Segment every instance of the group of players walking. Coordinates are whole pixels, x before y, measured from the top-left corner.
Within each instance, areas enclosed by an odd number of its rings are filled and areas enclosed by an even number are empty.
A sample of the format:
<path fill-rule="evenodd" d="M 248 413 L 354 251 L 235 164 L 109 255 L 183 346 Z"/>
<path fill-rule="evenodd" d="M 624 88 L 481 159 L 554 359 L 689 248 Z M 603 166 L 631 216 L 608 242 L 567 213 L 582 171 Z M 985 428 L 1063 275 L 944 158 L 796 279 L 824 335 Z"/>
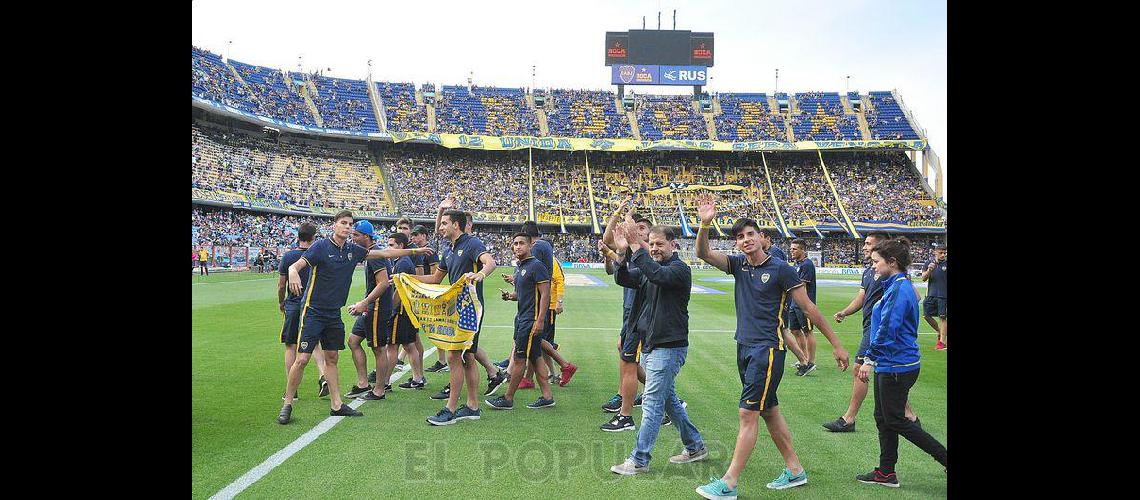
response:
<path fill-rule="evenodd" d="M 423 346 L 389 280 L 395 273 L 406 273 L 427 284 L 466 279 L 475 283 L 478 297 L 483 302 L 483 281 L 498 265 L 481 240 L 471 235 L 471 215 L 456 209 L 450 196 L 439 205 L 435 231 L 444 241 L 440 259 L 426 241 L 428 230 L 402 218 L 383 251 L 375 247 L 379 237 L 369 221 L 354 222 L 347 210 L 334 216 L 332 237 L 313 242 L 316 226 L 301 224 L 298 248 L 285 254 L 280 267 L 279 297 L 285 318 L 280 341 L 285 345 L 287 385 L 278 423 L 287 424 L 305 366 L 316 351 L 322 395 L 329 395 L 332 416 L 361 416 L 340 399 L 336 362 L 344 346 L 344 327 L 338 311 L 347 298 L 353 268 L 365 259 L 366 297 L 350 306 L 350 313 L 359 316 L 348 340 L 358 378 L 346 397 L 382 401 L 402 346 L 413 374 L 400 388 L 424 389 Z M 850 356 L 815 304 L 816 272 L 802 239 L 791 242 L 791 262 L 772 243 L 771 234 L 750 218 L 739 218 L 730 231 L 741 253 L 729 255 L 709 248 L 709 229 L 716 216 L 715 198 L 707 194 L 700 200 L 696 254 L 703 261 L 735 278 L 737 364 L 742 386 L 739 408 L 740 427 L 731 463 L 726 473 L 695 490 L 707 499 L 737 498 L 737 482 L 755 446 L 761 417 L 787 466 L 768 488 L 783 489 L 807 484 L 807 473 L 796 454 L 777 396 L 787 349 L 797 357 L 797 375 L 804 376 L 816 369 L 814 329 L 818 328 L 829 343 L 840 371 L 849 368 Z M 597 247 L 605 259 L 606 270 L 623 289 L 623 321 L 618 343 L 619 373 L 618 393 L 601 408 L 617 414 L 600 428 L 612 432 L 638 430 L 636 444 L 627 459 L 610 470 L 627 476 L 646 472 L 661 425 L 676 425 L 684 445 L 683 453 L 668 458 L 673 465 L 706 459 L 709 452 L 674 388 L 688 351 L 688 305 L 692 283 L 691 268 L 678 257 L 672 228 L 653 226 L 626 201 L 612 216 Z M 851 432 L 873 373 L 875 387 L 875 417 L 880 439 L 880 466 L 856 477 L 857 481 L 898 487 L 895 469 L 899 434 L 946 466 L 946 448 L 923 430 L 906 397 L 918 376 L 918 296 L 906 271 L 910 264 L 909 241 L 875 232 L 866 238 L 862 251 L 871 264 L 853 301 L 833 316 L 837 324 L 858 309 L 863 311 L 863 337 L 856 353 L 852 395 L 847 412 L 823 427 L 832 432 Z M 542 395 L 526 407 L 536 409 L 555 406 L 550 383 L 567 384 L 578 368 L 561 356 L 554 338 L 555 317 L 563 311 L 563 274 L 549 243 L 540 239 L 536 224 L 529 222 L 511 237 L 511 249 L 518 262 L 513 273 L 502 277 L 514 290 L 500 289 L 502 300 L 517 301 L 512 353 L 504 363 L 494 364 L 479 345 L 478 331 L 469 349 L 442 351 L 431 371 L 450 371 L 450 382 L 432 399 L 447 399 L 445 406 L 426 421 L 433 426 L 480 419 L 477 361 L 487 372 L 487 397 L 507 382 L 506 394 L 484 402 L 493 409 L 512 410 L 517 389 L 538 386 Z M 945 247 L 921 276 L 932 283 L 925 305 L 927 321 L 939 331 L 937 349 L 946 349 Z M 369 385 L 364 342 L 372 349 L 376 361 L 375 386 Z M 644 412 L 637 430 L 630 410 L 639 404 Z M 644 393 L 634 398 L 638 381 L 644 383 Z M 467 388 L 464 405 L 458 403 L 465 384 Z M 562 368 L 559 375 L 552 374 L 554 362 Z"/>

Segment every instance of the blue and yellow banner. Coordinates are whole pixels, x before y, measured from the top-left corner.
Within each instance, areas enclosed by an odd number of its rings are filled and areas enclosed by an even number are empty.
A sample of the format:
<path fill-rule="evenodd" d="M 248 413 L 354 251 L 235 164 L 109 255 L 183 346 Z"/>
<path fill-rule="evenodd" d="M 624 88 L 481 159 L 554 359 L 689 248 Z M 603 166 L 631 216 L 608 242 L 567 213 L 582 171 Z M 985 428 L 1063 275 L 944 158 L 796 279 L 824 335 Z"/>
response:
<path fill-rule="evenodd" d="M 792 143 L 777 141 L 666 140 L 652 141 L 631 139 L 518 136 L 496 136 L 390 131 L 389 135 L 395 143 L 410 141 L 434 143 L 448 148 L 458 148 L 492 150 L 517 150 L 531 148 L 550 150 L 575 151 L 581 150 L 602 151 L 685 150 L 726 151 L 802 151 L 840 149 L 871 149 L 876 148 L 910 150 L 922 150 L 926 146 L 922 140 L 830 141 L 800 141 Z"/>
<path fill-rule="evenodd" d="M 466 278 L 450 285 L 423 283 L 405 273 L 398 273 L 393 279 L 399 298 L 413 325 L 418 328 L 422 328 L 430 341 L 440 350 L 463 350 L 471 347 L 474 336 L 479 329 L 479 322 L 482 316 L 482 306 L 479 300 L 474 283 L 469 283 Z"/>

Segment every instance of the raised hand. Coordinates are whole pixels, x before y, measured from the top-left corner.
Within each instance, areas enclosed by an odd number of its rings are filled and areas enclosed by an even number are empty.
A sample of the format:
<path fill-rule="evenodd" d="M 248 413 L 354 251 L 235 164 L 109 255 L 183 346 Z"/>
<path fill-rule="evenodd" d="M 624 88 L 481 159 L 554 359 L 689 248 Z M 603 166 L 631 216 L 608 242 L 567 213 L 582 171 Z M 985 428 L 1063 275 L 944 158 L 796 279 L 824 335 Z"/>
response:
<path fill-rule="evenodd" d="M 454 208 L 456 205 L 456 201 L 453 193 L 449 193 L 445 199 L 439 203 L 438 208 L 442 210 L 446 210 Z"/>
<path fill-rule="evenodd" d="M 715 199 L 711 193 L 705 193 L 698 198 L 698 215 L 701 221 L 701 223 L 707 225 L 715 219 L 717 213 L 715 203 Z"/>

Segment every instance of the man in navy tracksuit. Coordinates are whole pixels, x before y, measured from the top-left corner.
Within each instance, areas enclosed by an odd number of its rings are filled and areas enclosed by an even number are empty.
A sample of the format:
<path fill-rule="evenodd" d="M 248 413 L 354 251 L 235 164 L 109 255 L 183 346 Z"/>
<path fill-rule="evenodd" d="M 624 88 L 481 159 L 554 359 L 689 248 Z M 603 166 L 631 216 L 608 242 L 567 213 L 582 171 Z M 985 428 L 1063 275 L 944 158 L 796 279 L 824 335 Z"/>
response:
<path fill-rule="evenodd" d="M 871 254 L 874 269 L 879 276 L 885 276 L 883 297 L 873 308 L 869 347 L 863 352 L 864 362 L 858 373 L 860 379 L 866 381 L 874 370 L 874 414 L 879 433 L 880 449 L 880 465 L 870 472 L 856 477 L 859 482 L 895 487 L 900 486 L 894 469 L 898 458 L 898 436 L 902 436 L 946 466 L 947 462 L 947 449 L 915 422 L 906 418 L 905 411 L 909 391 L 918 379 L 920 368 L 920 357 L 917 340 L 919 311 L 917 294 L 905 271 L 910 264 L 909 243 L 904 237 L 879 243 Z"/>

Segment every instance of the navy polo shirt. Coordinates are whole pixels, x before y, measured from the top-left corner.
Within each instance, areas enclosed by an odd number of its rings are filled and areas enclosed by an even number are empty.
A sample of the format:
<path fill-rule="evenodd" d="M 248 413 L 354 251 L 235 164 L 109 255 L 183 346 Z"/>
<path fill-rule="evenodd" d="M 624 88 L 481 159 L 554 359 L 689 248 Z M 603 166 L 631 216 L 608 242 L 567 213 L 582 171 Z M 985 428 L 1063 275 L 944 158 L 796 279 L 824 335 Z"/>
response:
<path fill-rule="evenodd" d="M 782 249 L 774 244 L 765 251 L 766 254 L 776 257 L 783 261 L 787 262 L 788 259 Z"/>
<path fill-rule="evenodd" d="M 728 255 L 729 272 L 735 279 L 735 301 L 737 325 L 735 339 L 738 343 L 747 346 L 769 345 L 784 350 L 784 344 L 779 332 L 782 320 L 781 313 L 789 292 L 803 284 L 793 268 L 779 258 L 770 255 L 758 267 L 749 264 L 744 254 Z"/>
<path fill-rule="evenodd" d="M 367 250 L 349 240 L 339 247 L 328 237 L 314 243 L 302 256 L 313 269 L 303 292 L 303 306 L 321 309 L 339 309 L 345 305 L 351 285 L 351 276 L 357 264 L 367 259 Z"/>
<path fill-rule="evenodd" d="M 928 277 L 928 290 L 927 297 L 947 298 L 946 285 L 947 282 L 946 277 L 947 259 L 935 262 L 935 266 Z"/>
<path fill-rule="evenodd" d="M 801 262 L 795 262 L 794 267 L 799 277 L 806 285 L 806 291 L 809 298 L 813 303 L 816 303 L 816 293 L 817 289 L 816 278 L 816 270 L 813 260 L 806 258 Z M 792 303 L 793 307 L 796 304 Z"/>
<path fill-rule="evenodd" d="M 516 324 L 533 324 L 539 314 L 538 305 L 538 286 L 542 283 L 549 283 L 551 278 L 550 272 L 535 257 L 531 256 L 519 262 L 514 273 L 515 286 L 518 302 L 518 309 L 516 317 Z"/>
<path fill-rule="evenodd" d="M 289 249 L 284 255 L 279 266 L 279 273 L 287 277 L 289 267 L 300 259 L 306 249 Z M 301 303 L 301 296 L 295 295 L 286 287 L 287 296 L 284 304 L 286 311 L 295 311 L 300 309 Z M 299 272 L 299 274 L 303 287 L 307 284 L 311 269 L 307 267 Z"/>
<path fill-rule="evenodd" d="M 398 258 L 394 261 L 390 275 L 394 276 L 396 274 L 402 273 L 415 274 L 416 267 L 411 257 L 407 256 Z M 394 300 L 389 293 L 388 303 L 392 304 Z"/>
<path fill-rule="evenodd" d="M 386 271 L 390 277 L 392 273 L 392 263 L 388 258 L 367 260 L 364 267 L 365 293 L 365 298 L 372 292 L 376 285 L 376 275 L 382 271 Z M 390 285 L 381 295 L 378 300 L 380 307 L 380 317 L 385 318 L 391 315 L 391 298 L 392 288 Z M 376 304 L 372 303 L 367 303 L 368 310 L 372 310 Z M 368 250 L 378 249 L 374 243 Z"/>
<path fill-rule="evenodd" d="M 553 249 L 550 243 L 542 239 L 538 239 L 534 241 L 532 249 L 532 255 L 536 260 L 547 268 L 548 273 L 553 273 Z"/>
<path fill-rule="evenodd" d="M 478 258 L 483 254 L 488 252 L 481 239 L 463 233 L 446 253 L 439 265 L 439 269 L 447 271 L 450 283 L 454 283 L 460 280 L 464 274 L 477 272 L 483 267 Z M 485 303 L 483 299 L 483 283 L 481 280 L 477 285 L 477 295 L 481 303 Z"/>
<path fill-rule="evenodd" d="M 864 272 L 862 276 L 861 287 L 865 292 L 862 310 L 863 320 L 863 328 L 866 332 L 870 327 L 873 315 L 873 307 L 882 297 L 884 290 L 882 284 L 882 280 L 877 278 L 873 267 L 868 267 Z"/>

